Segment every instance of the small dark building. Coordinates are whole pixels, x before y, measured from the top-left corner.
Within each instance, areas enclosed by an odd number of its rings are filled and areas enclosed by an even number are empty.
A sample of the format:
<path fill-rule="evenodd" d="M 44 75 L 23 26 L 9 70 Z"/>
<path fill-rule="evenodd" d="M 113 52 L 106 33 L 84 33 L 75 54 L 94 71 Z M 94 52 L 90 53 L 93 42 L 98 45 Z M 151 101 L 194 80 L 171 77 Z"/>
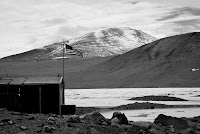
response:
<path fill-rule="evenodd" d="M 8 109 L 29 113 L 42 113 L 46 114 L 48 113 L 61 114 L 61 107 L 64 103 L 64 93 L 63 86 L 64 82 L 62 77 L 29 77 L 27 78 L 14 78 L 0 79 L 0 107 L 7 107 Z"/>
<path fill-rule="evenodd" d="M 13 81 L 9 79 L 0 79 L 0 107 L 7 107 L 8 108 L 11 104 L 12 106 L 12 103 L 9 98 L 8 91 L 8 86 L 9 82 Z"/>

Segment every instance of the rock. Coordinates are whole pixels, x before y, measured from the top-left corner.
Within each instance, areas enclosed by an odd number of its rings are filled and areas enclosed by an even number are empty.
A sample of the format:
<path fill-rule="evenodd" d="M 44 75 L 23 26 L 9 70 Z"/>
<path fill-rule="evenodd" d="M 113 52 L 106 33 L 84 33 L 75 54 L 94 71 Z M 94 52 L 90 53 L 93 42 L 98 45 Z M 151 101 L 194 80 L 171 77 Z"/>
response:
<path fill-rule="evenodd" d="M 139 134 L 146 134 L 146 132 L 144 130 L 140 129 Z"/>
<path fill-rule="evenodd" d="M 200 116 L 197 116 L 190 119 L 190 120 L 194 122 L 200 123 Z"/>
<path fill-rule="evenodd" d="M 46 126 L 44 126 L 42 130 L 47 133 L 54 133 L 52 132 L 56 129 L 54 127 Z"/>
<path fill-rule="evenodd" d="M 129 134 L 126 132 L 122 132 L 119 134 Z"/>
<path fill-rule="evenodd" d="M 164 133 L 156 129 L 152 128 L 148 130 L 150 131 L 149 132 L 152 134 L 165 134 L 165 131 Z"/>
<path fill-rule="evenodd" d="M 195 129 L 199 131 L 200 131 L 200 126 L 195 126 Z"/>
<path fill-rule="evenodd" d="M 25 126 L 21 126 L 19 127 L 23 130 L 27 130 L 29 128 Z"/>
<path fill-rule="evenodd" d="M 151 126 L 152 123 L 150 122 L 138 121 L 140 122 L 134 122 L 130 124 L 140 127 L 143 127 L 147 129 Z"/>
<path fill-rule="evenodd" d="M 39 127 L 36 127 L 34 130 L 35 133 L 39 133 L 42 132 L 43 128 Z"/>
<path fill-rule="evenodd" d="M 19 132 L 16 134 L 27 134 L 24 132 Z"/>
<path fill-rule="evenodd" d="M 54 121 L 48 121 L 48 124 L 51 125 L 55 125 L 57 123 Z"/>
<path fill-rule="evenodd" d="M 12 125 L 15 123 L 11 120 L 7 122 L 11 125 Z"/>
<path fill-rule="evenodd" d="M 83 118 L 83 120 L 89 123 L 93 124 L 97 124 L 102 125 L 103 122 L 108 122 L 106 123 L 111 124 L 110 121 L 103 116 L 98 112 L 91 112 L 93 113 L 86 114 Z"/>
<path fill-rule="evenodd" d="M 37 125 L 39 127 L 44 127 L 44 124 L 42 123 Z"/>
<path fill-rule="evenodd" d="M 0 108 L 0 112 L 7 111 L 7 109 L 5 108 Z"/>
<path fill-rule="evenodd" d="M 123 112 L 123 114 L 120 112 L 114 112 L 112 117 L 111 120 L 112 122 L 112 119 L 116 117 L 116 119 L 117 117 L 119 121 L 118 124 L 128 124 L 128 122 L 127 118 Z M 115 119 L 115 121 L 116 121 L 116 120 Z"/>
<path fill-rule="evenodd" d="M 121 123 L 120 122 L 120 120 L 116 117 L 115 117 L 111 119 L 111 123 L 112 125 L 117 124 Z"/>
<path fill-rule="evenodd" d="M 55 121 L 57 120 L 53 117 L 51 116 L 46 120 L 49 121 Z"/>
<path fill-rule="evenodd" d="M 36 118 L 34 117 L 29 117 L 26 119 L 30 120 L 34 120 Z"/>
<path fill-rule="evenodd" d="M 14 123 L 12 120 L 8 119 L 2 119 L 1 121 L 1 125 L 0 126 L 3 125 L 13 125 Z"/>
<path fill-rule="evenodd" d="M 170 132 L 175 133 L 175 130 L 172 124 L 171 126 L 170 124 L 169 128 Z"/>
<path fill-rule="evenodd" d="M 72 127 L 72 128 L 76 126 L 70 123 L 66 125 L 68 126 L 66 127 Z"/>
<path fill-rule="evenodd" d="M 194 122 L 190 120 L 186 121 L 188 122 L 189 127 L 193 127 L 198 126 L 198 123 L 196 122 Z"/>
<path fill-rule="evenodd" d="M 108 122 L 103 121 L 102 124 L 102 125 L 107 126 L 109 125 Z"/>
<path fill-rule="evenodd" d="M 5 122 L 12 121 L 10 119 L 2 119 L 1 122 Z"/>
<path fill-rule="evenodd" d="M 164 128 L 161 126 L 154 123 L 151 123 L 149 127 L 149 129 L 153 129 L 154 132 L 154 129 L 162 133 L 165 133 Z"/>
<path fill-rule="evenodd" d="M 101 133 L 96 130 L 97 129 L 92 128 L 90 130 L 90 134 L 99 134 Z"/>
<path fill-rule="evenodd" d="M 112 117 L 116 117 L 118 115 L 122 113 L 120 112 L 114 112 Z"/>
<path fill-rule="evenodd" d="M 77 115 L 70 115 L 68 116 L 64 116 L 64 118 L 65 122 L 78 123 L 82 122 L 81 121 L 80 117 Z"/>
<path fill-rule="evenodd" d="M 194 130 L 190 128 L 185 129 L 178 132 L 181 134 L 196 134 Z"/>
<path fill-rule="evenodd" d="M 3 131 L 4 129 L 4 127 L 0 126 L 0 131 Z"/>
<path fill-rule="evenodd" d="M 82 130 L 78 129 L 66 129 L 64 133 L 62 134 L 91 134 L 89 130 L 88 133 L 87 133 L 81 129 Z"/>
<path fill-rule="evenodd" d="M 11 115 L 23 115 L 23 113 L 19 112 L 10 112 Z"/>
<path fill-rule="evenodd" d="M 189 126 L 186 120 L 179 118 L 168 116 L 161 114 L 154 120 L 155 125 L 156 124 L 160 124 L 159 123 L 163 126 L 167 126 L 174 125 L 172 126 L 176 129 L 183 129 L 181 130 L 188 128 L 189 128 Z"/>
<path fill-rule="evenodd" d="M 121 124 L 122 125 L 118 125 L 118 128 L 125 130 L 127 130 L 133 127 L 131 126 L 133 125 L 129 125 Z"/>

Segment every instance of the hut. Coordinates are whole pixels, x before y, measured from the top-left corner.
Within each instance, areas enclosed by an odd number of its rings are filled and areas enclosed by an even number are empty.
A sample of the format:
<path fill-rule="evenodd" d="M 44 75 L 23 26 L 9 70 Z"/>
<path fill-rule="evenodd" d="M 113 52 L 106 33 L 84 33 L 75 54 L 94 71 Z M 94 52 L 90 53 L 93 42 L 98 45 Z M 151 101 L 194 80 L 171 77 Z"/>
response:
<path fill-rule="evenodd" d="M 12 78 L 0 79 L 0 91 L 1 97 L 2 95 L 4 99 L 2 102 L 0 99 L 0 107 L 5 107 L 10 108 L 16 111 L 19 111 L 29 113 L 42 113 L 46 114 L 48 113 L 61 114 L 61 107 L 64 103 L 64 92 L 63 88 L 64 82 L 62 77 L 28 77 L 26 78 Z M 5 97 L 9 96 L 7 99 Z"/>
<path fill-rule="evenodd" d="M 8 83 L 12 81 L 11 79 L 0 79 L 0 107 L 8 107 L 10 104 L 10 100 L 8 94 Z"/>

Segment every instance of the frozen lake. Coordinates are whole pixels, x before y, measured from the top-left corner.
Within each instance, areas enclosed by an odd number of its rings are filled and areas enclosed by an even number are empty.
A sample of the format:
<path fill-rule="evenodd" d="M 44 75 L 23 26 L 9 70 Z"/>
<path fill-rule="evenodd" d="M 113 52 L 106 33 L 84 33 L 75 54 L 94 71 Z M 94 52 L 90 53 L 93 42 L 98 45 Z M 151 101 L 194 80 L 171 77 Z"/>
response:
<path fill-rule="evenodd" d="M 68 105 L 76 105 L 77 107 L 81 106 L 82 107 L 109 107 L 122 105 L 131 103 L 140 102 L 145 102 L 143 101 L 139 101 L 127 100 L 133 97 L 139 97 L 149 95 L 165 95 L 186 99 L 190 101 L 158 101 L 160 102 L 154 101 L 150 101 L 148 102 L 157 103 L 167 104 L 180 105 L 200 105 L 200 97 L 196 97 L 200 94 L 200 88 L 118 88 L 114 89 L 66 89 L 65 92 L 65 104 Z M 191 117 L 200 115 L 200 108 L 192 108 L 192 110 L 187 108 L 181 108 L 175 109 L 160 109 L 138 110 L 119 110 L 122 112 L 127 116 L 129 120 L 138 121 L 152 121 L 156 118 L 158 114 L 162 113 L 168 115 L 179 117 L 185 116 L 186 117 Z M 111 118 L 113 111 L 110 111 L 106 112 L 102 112 L 103 115 L 108 118 Z"/>

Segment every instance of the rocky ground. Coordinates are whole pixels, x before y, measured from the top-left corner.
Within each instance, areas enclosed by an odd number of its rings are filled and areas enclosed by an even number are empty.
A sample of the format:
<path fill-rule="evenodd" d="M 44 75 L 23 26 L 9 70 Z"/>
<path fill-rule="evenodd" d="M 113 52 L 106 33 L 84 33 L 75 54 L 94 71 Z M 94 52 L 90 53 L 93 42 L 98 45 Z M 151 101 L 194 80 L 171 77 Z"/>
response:
<path fill-rule="evenodd" d="M 141 122 L 128 121 L 128 120 L 125 114 L 118 112 L 114 112 L 112 118 L 108 119 L 103 116 L 98 112 L 101 110 L 107 110 L 105 109 L 95 108 L 91 107 L 87 108 L 81 107 L 76 108 L 76 115 L 66 115 L 60 116 L 52 114 L 31 114 L 9 111 L 6 109 L 0 109 L 0 134 L 43 134 L 47 133 L 64 134 L 200 134 L 200 116 L 191 118 L 179 118 L 168 116 L 161 114 L 156 118 L 154 122 L 147 122 L 139 121 Z M 113 108 L 111 109 L 132 109 L 151 108 L 155 108 L 159 107 L 162 108 L 169 107 L 162 104 L 144 103 L 138 104 L 140 103 L 136 103 Z M 84 116 L 78 116 L 82 114 Z"/>

